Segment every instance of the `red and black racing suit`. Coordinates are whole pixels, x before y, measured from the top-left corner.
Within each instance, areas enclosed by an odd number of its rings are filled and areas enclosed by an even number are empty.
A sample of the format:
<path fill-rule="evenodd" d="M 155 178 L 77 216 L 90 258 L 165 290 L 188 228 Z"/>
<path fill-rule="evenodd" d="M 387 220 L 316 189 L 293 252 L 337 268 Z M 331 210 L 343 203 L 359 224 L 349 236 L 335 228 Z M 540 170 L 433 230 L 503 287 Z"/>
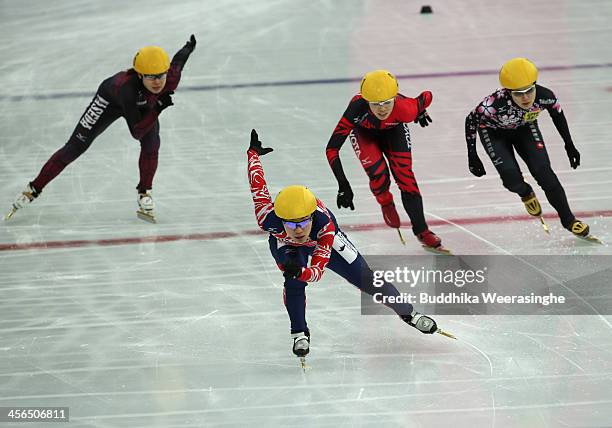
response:
<path fill-rule="evenodd" d="M 389 192 L 390 180 L 389 168 L 401 192 L 402 203 L 411 221 L 414 234 L 416 235 L 428 229 L 424 216 L 422 198 L 412 168 L 412 146 L 408 124 L 422 114 L 432 101 L 432 93 L 426 90 L 416 98 L 410 98 L 401 94 L 397 94 L 392 112 L 387 119 L 381 121 L 372 112 L 367 101 L 359 94 L 354 96 L 332 134 L 326 148 L 326 155 L 330 166 L 340 186 L 349 184 L 344 173 L 339 156 L 339 151 L 348 136 L 355 152 L 370 181 L 370 188 L 380 205 L 384 206 L 393 202 L 393 195 Z"/>

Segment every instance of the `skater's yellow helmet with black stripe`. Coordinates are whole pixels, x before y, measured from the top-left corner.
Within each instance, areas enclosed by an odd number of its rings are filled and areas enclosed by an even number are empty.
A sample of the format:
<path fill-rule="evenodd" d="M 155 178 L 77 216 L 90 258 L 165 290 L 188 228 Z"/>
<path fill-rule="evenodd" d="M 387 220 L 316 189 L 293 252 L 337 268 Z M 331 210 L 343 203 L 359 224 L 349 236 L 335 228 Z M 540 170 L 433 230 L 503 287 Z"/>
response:
<path fill-rule="evenodd" d="M 366 73 L 362 80 L 360 90 L 362 97 L 369 102 L 380 102 L 388 100 L 395 97 L 398 92 L 398 84 L 397 80 L 393 74 L 386 70 L 376 70 Z"/>
<path fill-rule="evenodd" d="M 538 77 L 538 71 L 535 65 L 530 60 L 521 57 L 517 57 L 506 62 L 502 67 L 499 73 L 499 79 L 501 86 L 507 89 L 514 90 L 525 88 L 535 83 Z"/>
<path fill-rule="evenodd" d="M 274 201 L 274 210 L 276 215 L 283 220 L 298 220 L 309 216 L 316 210 L 317 206 L 316 198 L 310 190 L 304 186 L 298 185 L 292 185 L 281 190 Z"/>
<path fill-rule="evenodd" d="M 147 46 L 140 49 L 136 54 L 133 61 L 133 68 L 137 73 L 151 75 L 161 74 L 167 72 L 170 66 L 169 56 L 163 48 L 156 46 Z"/>

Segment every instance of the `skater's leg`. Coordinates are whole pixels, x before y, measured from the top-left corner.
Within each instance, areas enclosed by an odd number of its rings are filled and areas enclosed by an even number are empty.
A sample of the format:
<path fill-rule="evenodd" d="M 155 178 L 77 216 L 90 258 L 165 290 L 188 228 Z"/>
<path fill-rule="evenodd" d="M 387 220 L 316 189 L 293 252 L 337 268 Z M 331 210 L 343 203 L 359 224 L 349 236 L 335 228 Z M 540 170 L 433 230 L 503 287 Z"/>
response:
<path fill-rule="evenodd" d="M 112 123 L 118 118 L 118 113 L 105 110 L 109 103 L 98 94 L 96 94 L 74 130 L 67 143 L 51 156 L 51 157 L 45 164 L 36 178 L 30 183 L 33 189 L 40 193 L 47 184 L 63 171 L 64 168 L 76 159 L 87 150 L 95 138 L 107 128 Z"/>
<path fill-rule="evenodd" d="M 283 300 L 290 319 L 292 334 L 303 333 L 308 337 L 309 333 L 305 315 L 306 309 L 306 301 L 305 290 L 307 283 L 296 279 L 284 279 Z M 279 268 L 289 262 L 295 263 L 302 267 L 306 267 L 308 262 L 308 252 L 312 251 L 304 247 L 280 246 L 278 242 L 273 236 L 270 236 L 269 241 L 271 252 Z"/>
<path fill-rule="evenodd" d="M 364 292 L 372 296 L 378 293 L 382 296 L 400 296 L 400 292 L 391 284 L 385 281 L 379 286 L 375 286 L 374 275 L 364 258 L 357 252 L 354 246 L 340 230 L 336 236 L 338 240 L 335 244 L 329 261 L 328 268 L 333 271 Z M 416 312 L 411 304 L 407 303 L 387 303 L 386 305 L 395 311 L 403 321 L 417 329 L 423 333 L 430 334 L 437 331 L 437 325 L 432 318 Z"/>
<path fill-rule="evenodd" d="M 533 122 L 520 130 L 518 139 L 515 145 L 518 153 L 528 166 L 530 172 L 534 177 L 539 185 L 544 191 L 549 202 L 558 213 L 563 227 L 570 230 L 575 217 L 569 206 L 565 192 L 555 173 L 552 169 L 545 145 L 537 123 Z"/>
<path fill-rule="evenodd" d="M 510 191 L 517 194 L 521 197 L 525 197 L 534 191 L 532 188 L 524 179 L 522 173 L 514 155 L 514 150 L 509 139 L 515 138 L 516 134 L 514 131 L 497 131 L 486 128 L 478 129 L 481 142 L 489 155 L 493 164 L 498 172 L 502 181 L 504 187 Z"/>
<path fill-rule="evenodd" d="M 369 179 L 370 190 L 382 208 L 384 221 L 391 227 L 398 228 L 401 224 L 393 202 L 393 197 L 389 190 L 390 186 L 390 175 L 388 166 L 380 148 L 381 136 L 373 132 L 364 130 L 353 130 L 349 135 L 349 139 L 356 154 Z"/>
<path fill-rule="evenodd" d="M 158 165 L 158 154 L 160 146 L 159 126 L 159 122 L 157 121 L 153 128 L 140 140 L 141 150 L 139 160 L 140 181 L 137 187 L 139 193 L 145 193 L 152 188 L 153 179 Z"/>
<path fill-rule="evenodd" d="M 378 293 L 383 296 L 400 296 L 400 292 L 391 284 L 385 281 L 380 287 L 374 285 L 374 274 L 363 257 L 359 254 L 353 245 L 342 231 L 338 231 L 335 240 L 334 248 L 331 253 L 330 260 L 327 267 L 350 283 L 369 295 L 373 296 Z M 391 303 L 387 305 L 399 315 L 410 315 L 413 311 L 413 306 L 409 303 Z M 340 252 L 336 249 L 342 249 Z"/>
<path fill-rule="evenodd" d="M 412 170 L 412 158 L 410 134 L 407 123 L 386 132 L 386 136 L 387 140 L 384 146 L 383 151 L 388 160 L 392 174 L 401 192 L 402 202 L 405 209 L 411 221 L 413 233 L 417 235 L 429 229 L 424 216 L 423 202 L 416 179 Z"/>

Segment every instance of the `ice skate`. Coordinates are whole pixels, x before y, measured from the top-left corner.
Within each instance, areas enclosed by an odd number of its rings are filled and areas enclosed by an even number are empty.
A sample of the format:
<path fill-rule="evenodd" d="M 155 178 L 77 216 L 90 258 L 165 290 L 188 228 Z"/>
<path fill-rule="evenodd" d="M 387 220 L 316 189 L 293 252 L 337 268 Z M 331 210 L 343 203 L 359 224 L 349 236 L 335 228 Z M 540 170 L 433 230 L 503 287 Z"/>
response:
<path fill-rule="evenodd" d="M 400 240 L 403 245 L 405 245 L 405 241 L 400 230 L 401 223 L 400 220 L 399 215 L 393 202 L 389 202 L 391 203 L 385 205 L 380 208 L 382 208 L 383 218 L 385 222 L 389 227 L 397 229 Z"/>
<path fill-rule="evenodd" d="M 587 241 L 596 243 L 601 244 L 605 244 L 598 238 L 590 234 L 590 230 L 589 226 L 585 223 L 579 220 L 574 220 L 571 225 L 569 229 L 575 236 L 579 238 Z"/>
<path fill-rule="evenodd" d="M 550 234 L 548 226 L 543 219 L 541 206 L 534 192 L 532 192 L 526 196 L 521 198 L 522 202 L 523 202 L 528 213 L 533 216 L 538 217 L 545 232 Z"/>
<path fill-rule="evenodd" d="M 441 243 L 441 239 L 435 234 L 428 229 L 423 232 L 416 235 L 418 240 L 421 242 L 423 248 L 427 251 L 438 254 L 449 255 L 451 254 L 450 250 L 446 249 Z"/>
<path fill-rule="evenodd" d="M 146 193 L 139 193 L 137 199 L 139 207 L 137 214 L 138 218 L 152 223 L 156 223 L 156 220 L 154 212 L 155 205 L 151 195 L 148 190 Z"/>
<path fill-rule="evenodd" d="M 294 354 L 299 357 L 302 369 L 305 371 L 306 367 L 305 356 L 309 353 L 310 337 L 309 333 L 299 332 L 301 333 L 295 333 L 291 335 L 293 339 L 293 347 L 292 349 Z"/>
<path fill-rule="evenodd" d="M 456 340 L 455 336 L 438 328 L 437 324 L 431 317 L 421 314 L 417 311 L 413 311 L 412 314 L 408 315 L 401 316 L 401 319 L 408 324 L 413 327 L 425 334 L 430 334 L 437 333 Z"/>
<path fill-rule="evenodd" d="M 394 228 L 400 228 L 400 220 L 399 215 L 393 202 L 388 204 L 381 207 L 382 208 L 383 218 L 385 222 L 389 227 Z"/>
<path fill-rule="evenodd" d="M 29 204 L 41 194 L 35 190 L 29 183 L 21 194 L 18 195 L 15 201 L 12 205 L 11 210 L 5 215 L 4 220 L 6 221 L 10 219 L 14 215 L 16 211 L 23 208 Z"/>

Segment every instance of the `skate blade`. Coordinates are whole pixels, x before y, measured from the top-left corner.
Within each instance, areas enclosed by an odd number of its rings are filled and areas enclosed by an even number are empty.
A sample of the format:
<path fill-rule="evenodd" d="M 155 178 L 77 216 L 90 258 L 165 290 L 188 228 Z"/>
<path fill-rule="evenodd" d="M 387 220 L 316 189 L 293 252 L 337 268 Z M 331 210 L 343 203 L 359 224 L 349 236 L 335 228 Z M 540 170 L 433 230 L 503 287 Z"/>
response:
<path fill-rule="evenodd" d="M 437 329 L 436 332 L 451 339 L 457 340 L 457 338 L 453 335 L 440 329 Z"/>
<path fill-rule="evenodd" d="M 596 243 L 601 245 L 605 245 L 605 243 L 599 238 L 593 235 L 590 234 L 584 237 L 576 235 L 576 236 L 582 240 L 593 243 Z"/>
<path fill-rule="evenodd" d="M 542 226 L 544 230 L 547 234 L 550 234 L 549 228 L 544 219 L 543 216 L 539 216 L 540 221 Z"/>
<path fill-rule="evenodd" d="M 306 362 L 305 357 L 299 357 L 300 361 L 301 367 L 304 373 L 305 373 L 307 368 L 309 368 L 306 364 Z"/>
<path fill-rule="evenodd" d="M 404 239 L 400 229 L 398 227 L 397 230 L 399 237 L 400 240 L 403 245 L 406 245 L 406 243 Z"/>
<path fill-rule="evenodd" d="M 157 223 L 155 216 L 152 214 L 141 211 L 136 211 L 138 218 L 151 223 Z"/>
<path fill-rule="evenodd" d="M 4 217 L 4 221 L 6 221 L 10 220 L 17 210 L 13 207 Z"/>
<path fill-rule="evenodd" d="M 431 247 L 424 245 L 422 245 L 423 249 L 434 254 L 445 255 L 452 255 L 451 251 L 442 246 L 436 247 Z"/>

